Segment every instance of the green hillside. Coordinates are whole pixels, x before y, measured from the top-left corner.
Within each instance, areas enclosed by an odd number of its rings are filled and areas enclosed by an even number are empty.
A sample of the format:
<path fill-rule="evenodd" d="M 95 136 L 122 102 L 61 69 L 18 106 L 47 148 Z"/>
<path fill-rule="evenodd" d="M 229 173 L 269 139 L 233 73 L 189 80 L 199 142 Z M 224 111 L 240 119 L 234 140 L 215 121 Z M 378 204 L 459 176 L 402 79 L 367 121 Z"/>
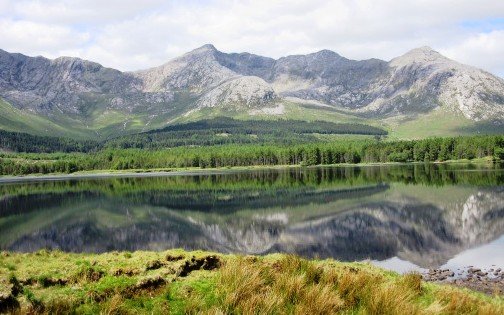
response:
<path fill-rule="evenodd" d="M 0 98 L 0 130 L 22 132 L 40 136 L 46 136 L 65 137 L 77 139 L 89 139 L 103 141 L 109 139 L 163 128 L 169 126 L 219 117 L 228 117 L 244 121 L 264 121 L 293 120 L 311 122 L 323 121 L 339 124 L 350 124 L 365 125 L 386 130 L 390 139 L 419 139 L 436 136 L 446 136 L 492 134 L 501 134 L 504 129 L 502 124 L 474 122 L 457 113 L 448 111 L 442 108 L 426 114 L 420 114 L 416 116 L 397 116 L 381 120 L 362 117 L 339 108 L 287 101 L 283 101 L 269 110 L 278 111 L 273 114 L 267 110 L 257 111 L 252 110 L 244 111 L 223 110 L 222 108 L 207 108 L 195 111 L 190 111 L 187 106 L 187 101 L 182 97 L 167 109 L 145 109 L 128 113 L 112 110 L 90 105 L 82 115 L 71 117 L 67 115 L 57 114 L 47 117 L 30 113 L 16 108 Z M 332 134 L 329 132 L 313 132 L 312 140 L 326 140 L 328 135 L 317 138 L 315 134 Z M 345 132 L 337 132 L 339 140 Z M 369 133 L 359 133 L 351 132 L 352 135 Z M 288 128 L 283 131 L 288 133 Z"/>
<path fill-rule="evenodd" d="M 11 105 L 0 98 L 0 129 L 8 131 L 26 132 L 31 134 L 51 136 L 66 136 L 78 138 L 86 136 L 74 128 L 70 128 L 69 126 L 62 126 L 49 120 L 49 119 L 25 112 L 15 108 Z"/>
<path fill-rule="evenodd" d="M 117 110 L 105 109 L 92 102 L 86 105 L 86 109 L 79 115 L 66 115 L 57 112 L 48 116 L 36 115 L 16 108 L 4 100 L 0 98 L 0 130 L 29 133 L 34 135 L 58 137 L 67 137 L 77 139 L 105 140 L 111 138 L 123 135 L 142 132 L 163 127 L 174 117 L 183 113 L 183 103 L 177 102 L 168 109 L 160 111 L 146 109 L 129 113 Z"/>
<path fill-rule="evenodd" d="M 395 118 L 387 120 L 386 123 L 390 132 L 390 137 L 394 139 L 419 139 L 428 137 L 441 136 L 475 135 L 492 134 L 504 134 L 504 124 L 482 123 L 477 123 L 466 118 L 461 114 L 450 112 L 441 108 L 441 109 L 426 114 L 420 115 L 414 118 Z"/>

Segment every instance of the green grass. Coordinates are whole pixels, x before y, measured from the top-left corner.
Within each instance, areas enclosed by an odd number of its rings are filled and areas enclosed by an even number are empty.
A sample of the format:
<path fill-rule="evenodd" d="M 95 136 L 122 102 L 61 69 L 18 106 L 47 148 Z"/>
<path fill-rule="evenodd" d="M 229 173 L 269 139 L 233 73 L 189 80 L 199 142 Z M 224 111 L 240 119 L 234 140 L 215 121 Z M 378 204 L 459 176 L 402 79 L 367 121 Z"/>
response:
<path fill-rule="evenodd" d="M 84 135 L 78 130 L 61 126 L 47 119 L 40 116 L 24 112 L 14 107 L 0 98 L 0 128 L 4 130 L 11 131 L 24 132 L 38 135 L 53 136 L 66 136 L 78 138 L 82 138 Z"/>
<path fill-rule="evenodd" d="M 96 131 L 89 127 L 79 119 L 74 118 L 69 115 L 57 114 L 53 115 L 51 119 L 47 118 L 43 116 L 29 113 L 18 109 L 1 99 L 0 100 L 0 129 L 11 131 L 30 133 L 31 134 L 45 136 L 50 136 L 69 137 L 77 139 L 87 139 L 96 137 Z"/>
<path fill-rule="evenodd" d="M 425 114 L 420 115 L 414 119 L 401 119 L 395 118 L 387 120 L 390 132 L 389 139 L 420 139 L 429 137 L 440 136 L 477 135 L 475 134 L 502 134 L 502 127 L 494 126 L 487 124 L 479 124 L 469 120 L 461 114 L 450 112 L 441 108 L 441 109 Z"/>
<path fill-rule="evenodd" d="M 366 124 L 378 127 L 382 126 L 377 120 L 367 119 L 342 110 L 335 110 L 325 107 L 299 103 L 289 102 L 285 102 L 285 116 L 289 119 L 311 120 L 314 121 L 319 120 L 346 123 L 357 123 Z"/>
<path fill-rule="evenodd" d="M 365 263 L 343 263 L 332 260 L 306 260 L 292 255 L 242 256 L 175 250 L 160 252 L 114 252 L 102 254 L 75 254 L 44 250 L 28 254 L 2 252 L 0 258 L 0 291 L 6 299 L 0 300 L 1 311 L 48 314 L 60 313 L 91 314 L 95 313 L 114 314 L 195 314 L 199 313 L 222 314 L 329 314 L 333 313 L 362 314 L 502 314 L 504 307 L 504 298 L 487 296 L 468 290 L 422 282 L 419 275 L 411 274 L 403 276 L 377 268 Z M 14 270 L 9 270 L 4 267 L 14 264 L 18 267 Z"/>
<path fill-rule="evenodd" d="M 83 116 L 55 113 L 49 118 L 39 115 L 29 113 L 18 109 L 0 98 L 0 129 L 10 131 L 30 133 L 36 135 L 66 137 L 77 139 L 106 139 L 117 136 L 145 131 L 147 120 L 149 122 L 148 113 L 126 113 L 115 110 L 108 110 L 98 109 L 90 110 L 87 114 Z M 150 123 L 149 128 L 159 128 L 165 126 L 166 120 Z"/>
<path fill-rule="evenodd" d="M 11 131 L 25 132 L 38 135 L 63 136 L 79 139 L 103 139 L 160 128 L 170 124 L 181 123 L 224 116 L 242 120 L 266 120 L 287 119 L 311 121 L 321 120 L 338 123 L 360 123 L 383 128 L 389 131 L 389 139 L 417 139 L 435 136 L 447 136 L 502 133 L 501 128 L 492 124 L 478 123 L 469 120 L 459 113 L 451 112 L 443 108 L 412 118 L 396 117 L 385 119 L 372 119 L 359 116 L 342 109 L 318 106 L 312 104 L 285 100 L 281 102 L 285 112 L 281 115 L 273 115 L 258 112 L 252 115 L 247 111 L 235 111 L 216 108 L 206 108 L 189 112 L 194 101 L 190 96 L 180 94 L 168 110 L 164 108 L 139 110 L 130 113 L 114 110 L 105 110 L 98 105 L 105 100 L 90 100 L 89 107 L 84 116 L 75 116 L 64 114 L 55 114 L 51 119 L 19 110 L 0 98 L 0 129 Z"/>
<path fill-rule="evenodd" d="M 330 108 L 309 106 L 311 107 L 304 107 L 307 105 L 288 101 L 281 101 L 283 102 L 276 104 L 284 106 L 284 113 L 280 115 L 265 114 L 259 112 L 251 115 L 248 111 L 231 111 L 218 108 L 205 108 L 192 112 L 186 116 L 182 116 L 173 121 L 173 123 L 181 123 L 213 118 L 220 117 L 230 117 L 241 120 L 271 120 L 284 119 L 310 121 L 326 121 L 338 123 L 355 123 L 368 124 L 379 127 L 381 124 L 377 121 L 359 117 L 350 113 L 332 110 Z"/>

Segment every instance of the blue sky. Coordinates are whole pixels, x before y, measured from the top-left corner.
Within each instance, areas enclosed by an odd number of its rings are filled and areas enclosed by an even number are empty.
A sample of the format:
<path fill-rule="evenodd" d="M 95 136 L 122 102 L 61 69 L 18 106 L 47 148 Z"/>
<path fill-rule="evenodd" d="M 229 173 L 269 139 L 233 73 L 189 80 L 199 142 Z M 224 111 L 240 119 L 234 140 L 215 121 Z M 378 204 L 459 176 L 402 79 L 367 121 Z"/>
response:
<path fill-rule="evenodd" d="M 136 70 L 159 65 L 183 53 L 210 42 L 224 52 L 250 52 L 276 58 L 291 54 L 303 54 L 325 49 L 331 49 L 348 58 L 363 59 L 375 57 L 388 60 L 416 47 L 428 45 L 455 60 L 481 68 L 504 78 L 504 0 L 421 0 L 411 1 L 381 0 L 310 0 L 256 0 L 252 1 L 200 0 L 183 1 L 141 0 L 0 0 L 0 48 L 8 51 L 53 58 L 63 55 L 85 58 L 122 70 Z"/>
<path fill-rule="evenodd" d="M 504 16 L 499 18 L 491 18 L 476 20 L 463 20 L 460 25 L 470 31 L 475 32 L 488 33 L 497 30 L 504 30 Z"/>

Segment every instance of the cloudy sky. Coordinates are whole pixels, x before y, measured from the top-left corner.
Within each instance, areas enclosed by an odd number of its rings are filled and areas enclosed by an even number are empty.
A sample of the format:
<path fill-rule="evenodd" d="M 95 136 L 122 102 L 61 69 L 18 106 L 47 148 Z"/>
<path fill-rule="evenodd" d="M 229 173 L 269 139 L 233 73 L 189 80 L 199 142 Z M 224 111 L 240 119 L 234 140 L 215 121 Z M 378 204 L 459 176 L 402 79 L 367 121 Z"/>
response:
<path fill-rule="evenodd" d="M 213 43 L 221 52 L 250 52 L 275 58 L 291 54 L 302 54 L 330 48 L 347 58 L 360 59 L 375 57 L 388 60 L 413 48 L 428 45 L 449 57 L 481 68 L 504 77 L 504 0 L 334 0 L 299 0 L 279 1 L 271 0 L 237 1 L 215 0 L 105 0 L 0 0 L 0 48 L 12 52 L 19 52 L 29 55 L 41 55 L 53 58 L 62 55 L 83 57 L 120 70 L 135 70 L 159 65 L 176 56 L 207 43 Z"/>

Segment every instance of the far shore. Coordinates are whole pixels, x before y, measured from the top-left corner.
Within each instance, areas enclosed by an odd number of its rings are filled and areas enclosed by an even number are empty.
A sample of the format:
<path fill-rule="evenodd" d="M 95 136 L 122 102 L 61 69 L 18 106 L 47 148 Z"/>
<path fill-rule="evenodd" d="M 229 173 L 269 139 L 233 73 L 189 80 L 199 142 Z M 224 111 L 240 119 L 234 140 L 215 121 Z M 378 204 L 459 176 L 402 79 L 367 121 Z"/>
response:
<path fill-rule="evenodd" d="M 246 166 L 230 167 L 208 168 L 174 168 L 152 169 L 109 170 L 102 170 L 80 171 L 72 173 L 33 174 L 25 175 L 0 175 L 0 183 L 26 182 L 33 181 L 52 181 L 73 179 L 114 178 L 156 177 L 179 176 L 208 175 L 214 175 L 239 172 L 244 172 L 256 170 L 282 169 L 303 168 L 336 167 L 364 167 L 387 166 L 413 165 L 432 164 L 490 164 L 495 163 L 489 158 L 480 158 L 482 159 L 464 160 L 452 160 L 440 162 L 439 161 L 431 162 L 390 162 L 382 163 L 334 164 L 305 166 L 301 165 L 268 165 Z"/>

